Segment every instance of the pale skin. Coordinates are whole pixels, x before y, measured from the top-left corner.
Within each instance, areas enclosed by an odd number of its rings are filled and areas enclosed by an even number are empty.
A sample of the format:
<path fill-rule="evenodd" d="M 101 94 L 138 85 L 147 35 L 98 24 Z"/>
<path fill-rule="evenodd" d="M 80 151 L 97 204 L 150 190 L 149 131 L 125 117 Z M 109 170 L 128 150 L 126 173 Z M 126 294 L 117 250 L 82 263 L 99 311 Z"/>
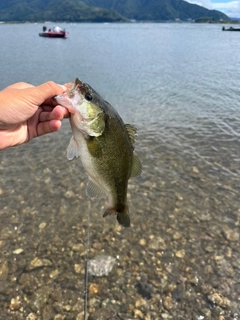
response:
<path fill-rule="evenodd" d="M 63 118 L 69 117 L 69 113 L 67 109 L 59 105 L 54 101 L 53 97 L 63 93 L 67 90 L 65 86 L 61 86 L 53 82 L 49 81 L 38 86 L 34 86 L 28 83 L 20 82 L 7 87 L 0 92 L 0 150 L 10 147 L 16 146 L 30 141 L 34 138 L 57 131 L 60 129 Z"/>

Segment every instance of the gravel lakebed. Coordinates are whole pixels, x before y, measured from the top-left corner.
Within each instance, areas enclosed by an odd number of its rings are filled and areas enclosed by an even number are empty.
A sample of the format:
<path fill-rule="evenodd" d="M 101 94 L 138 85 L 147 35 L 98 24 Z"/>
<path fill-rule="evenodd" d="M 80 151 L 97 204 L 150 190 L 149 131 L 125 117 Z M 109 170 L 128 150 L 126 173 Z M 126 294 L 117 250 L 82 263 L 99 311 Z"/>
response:
<path fill-rule="evenodd" d="M 89 261 L 90 265 L 88 291 L 88 320 L 112 319 L 117 320 L 143 319 L 148 320 L 166 319 L 223 320 L 240 318 L 240 259 L 239 228 L 240 214 L 239 191 L 240 185 L 236 175 L 237 165 L 213 151 L 214 161 L 205 161 L 194 154 L 177 152 L 173 147 L 160 141 L 157 146 L 141 133 L 137 145 L 137 153 L 143 164 L 143 176 L 129 181 L 129 203 L 132 227 L 125 229 L 119 226 L 114 216 L 102 218 L 105 200 L 89 201 L 85 195 L 86 177 L 78 160 L 68 162 L 65 153 L 68 137 L 53 135 L 20 147 L 2 151 L 0 157 L 0 320 L 7 320 L 84 320 L 84 292 L 86 243 L 89 212 L 90 216 L 89 230 L 90 234 Z"/>

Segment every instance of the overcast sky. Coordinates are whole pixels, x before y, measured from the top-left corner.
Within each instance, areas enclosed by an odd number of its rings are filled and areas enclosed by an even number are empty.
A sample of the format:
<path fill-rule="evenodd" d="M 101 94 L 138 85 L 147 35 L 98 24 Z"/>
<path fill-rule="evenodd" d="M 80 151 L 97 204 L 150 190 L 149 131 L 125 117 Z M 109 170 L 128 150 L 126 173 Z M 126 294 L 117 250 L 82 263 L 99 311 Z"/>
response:
<path fill-rule="evenodd" d="M 215 9 L 223 12 L 229 16 L 230 17 L 240 17 L 240 0 L 231 1 L 227 0 L 184 0 L 190 3 L 194 3 L 202 6 L 209 9 Z"/>

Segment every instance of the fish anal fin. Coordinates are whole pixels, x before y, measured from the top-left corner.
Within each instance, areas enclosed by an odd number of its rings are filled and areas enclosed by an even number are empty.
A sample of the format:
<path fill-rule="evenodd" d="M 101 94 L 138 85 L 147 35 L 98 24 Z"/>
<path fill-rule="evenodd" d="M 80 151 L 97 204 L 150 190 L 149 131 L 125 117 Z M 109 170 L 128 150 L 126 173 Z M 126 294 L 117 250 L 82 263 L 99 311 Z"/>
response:
<path fill-rule="evenodd" d="M 97 199 L 105 198 L 106 196 L 106 194 L 102 188 L 92 180 L 90 178 L 87 185 L 86 193 L 89 198 L 94 199 L 99 198 Z"/>
<path fill-rule="evenodd" d="M 132 145 L 133 146 L 134 146 L 135 140 L 137 136 L 137 128 L 134 126 L 130 124 L 125 124 L 125 128 L 127 132 Z"/>
<path fill-rule="evenodd" d="M 67 156 L 68 160 L 72 160 L 74 157 L 78 157 L 80 156 L 80 152 L 78 144 L 73 135 L 70 140 L 69 144 L 67 148 Z"/>
<path fill-rule="evenodd" d="M 140 161 L 136 155 L 133 155 L 132 164 L 132 168 L 130 177 L 136 177 L 140 175 L 141 175 L 142 170 L 142 166 Z"/>
<path fill-rule="evenodd" d="M 116 209 L 114 208 L 107 208 L 104 213 L 103 216 L 104 217 L 109 216 L 107 215 L 117 214 Z"/>

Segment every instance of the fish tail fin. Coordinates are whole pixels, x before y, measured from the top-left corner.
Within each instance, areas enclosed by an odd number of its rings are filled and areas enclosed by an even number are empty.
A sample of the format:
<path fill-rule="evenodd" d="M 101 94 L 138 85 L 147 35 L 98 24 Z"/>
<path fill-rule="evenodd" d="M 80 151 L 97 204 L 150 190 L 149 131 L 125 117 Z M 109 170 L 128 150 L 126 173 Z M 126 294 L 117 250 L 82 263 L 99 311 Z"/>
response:
<path fill-rule="evenodd" d="M 128 212 L 128 210 L 126 210 L 126 212 L 117 213 L 117 219 L 120 225 L 124 226 L 125 227 L 130 227 L 130 218 Z"/>
<path fill-rule="evenodd" d="M 117 216 L 117 220 L 121 226 L 128 227 L 130 226 L 130 220 L 128 206 L 126 205 L 123 206 L 120 206 L 122 207 L 118 209 L 114 208 L 109 208 L 104 212 L 103 217 L 105 217 L 112 214 L 116 214 Z"/>

